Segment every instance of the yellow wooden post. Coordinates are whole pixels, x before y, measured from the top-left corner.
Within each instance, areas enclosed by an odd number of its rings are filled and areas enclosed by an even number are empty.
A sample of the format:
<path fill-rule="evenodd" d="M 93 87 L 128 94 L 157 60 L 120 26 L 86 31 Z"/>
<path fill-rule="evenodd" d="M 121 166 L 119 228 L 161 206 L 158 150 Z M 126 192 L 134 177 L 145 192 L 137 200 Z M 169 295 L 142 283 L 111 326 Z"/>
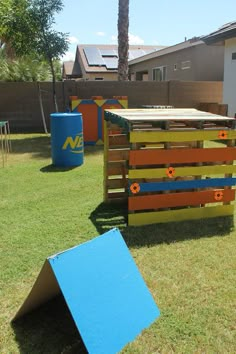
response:
<path fill-rule="evenodd" d="M 108 177 L 107 170 L 108 156 L 109 144 L 108 129 L 107 124 L 108 124 L 104 119 L 104 175 L 103 173 L 104 177 L 103 183 L 104 189 L 103 193 L 104 197 L 104 202 L 108 202 L 108 190 L 107 181 Z"/>

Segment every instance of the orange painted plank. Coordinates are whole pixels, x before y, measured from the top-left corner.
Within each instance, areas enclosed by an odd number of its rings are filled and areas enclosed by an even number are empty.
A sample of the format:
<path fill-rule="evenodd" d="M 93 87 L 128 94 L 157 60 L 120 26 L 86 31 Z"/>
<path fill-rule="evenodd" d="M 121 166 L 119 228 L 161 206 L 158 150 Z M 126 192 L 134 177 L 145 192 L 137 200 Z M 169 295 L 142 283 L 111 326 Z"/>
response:
<path fill-rule="evenodd" d="M 223 148 L 208 148 L 200 149 L 196 148 L 192 149 L 173 149 L 169 150 L 159 149 L 132 150 L 131 149 L 130 154 L 129 164 L 138 166 L 147 165 L 167 164 L 172 163 L 187 163 L 202 162 L 225 161 L 232 161 L 236 159 L 236 148 L 232 147 L 227 147 Z"/>
<path fill-rule="evenodd" d="M 235 190 L 231 189 L 223 190 L 225 189 L 209 190 L 193 192 L 174 193 L 153 195 L 138 196 L 128 197 L 128 211 L 138 210 L 142 210 L 164 208 L 170 207 L 185 206 L 193 206 L 201 204 L 213 203 L 218 202 L 229 202 L 235 200 Z M 215 199 L 215 194 L 222 191 L 222 199 L 218 200 Z"/>

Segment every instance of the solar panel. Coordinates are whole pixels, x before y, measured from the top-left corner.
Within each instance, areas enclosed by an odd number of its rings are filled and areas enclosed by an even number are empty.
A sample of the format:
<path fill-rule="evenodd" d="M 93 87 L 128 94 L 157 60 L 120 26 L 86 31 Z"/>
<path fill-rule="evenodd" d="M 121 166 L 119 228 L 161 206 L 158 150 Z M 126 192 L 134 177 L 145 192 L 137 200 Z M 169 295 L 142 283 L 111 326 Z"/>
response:
<path fill-rule="evenodd" d="M 131 60 L 142 56 L 151 52 L 152 51 L 148 51 L 146 50 L 141 49 L 139 50 L 130 50 L 129 53 L 129 60 Z"/>
<path fill-rule="evenodd" d="M 84 47 L 84 53 L 86 57 L 89 66 L 106 66 L 107 69 L 113 70 L 118 68 L 118 49 L 100 49 L 96 47 Z M 148 50 L 140 49 L 132 50 L 133 49 L 129 50 L 129 60 L 135 59 L 146 54 L 153 52 L 155 50 Z"/>
<path fill-rule="evenodd" d="M 85 47 L 84 50 L 85 55 L 89 66 L 100 65 L 100 66 L 104 66 L 105 64 L 100 52 L 97 47 Z"/>
<path fill-rule="evenodd" d="M 100 51 L 101 55 L 107 57 L 111 57 L 118 56 L 117 50 L 111 49 L 100 49 Z"/>
<path fill-rule="evenodd" d="M 118 58 L 112 57 L 107 57 L 103 58 L 103 59 L 108 70 L 117 69 L 118 67 Z"/>

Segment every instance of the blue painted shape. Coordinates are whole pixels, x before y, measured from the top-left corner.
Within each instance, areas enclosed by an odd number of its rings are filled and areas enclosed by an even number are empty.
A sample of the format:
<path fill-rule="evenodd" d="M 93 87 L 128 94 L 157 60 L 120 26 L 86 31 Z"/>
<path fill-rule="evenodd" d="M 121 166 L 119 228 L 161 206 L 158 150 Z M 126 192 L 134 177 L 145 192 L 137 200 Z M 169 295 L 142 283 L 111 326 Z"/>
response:
<path fill-rule="evenodd" d="M 89 104 L 93 105 L 95 103 L 94 100 L 90 99 L 82 99 L 80 103 L 80 105 L 84 104 L 88 105 L 86 104 Z"/>
<path fill-rule="evenodd" d="M 236 178 L 209 178 L 211 179 L 180 181 L 161 182 L 139 183 L 140 188 L 140 192 L 153 192 L 157 191 L 176 190 L 182 190 L 197 188 L 219 187 L 228 186 L 232 186 L 236 184 Z"/>
<path fill-rule="evenodd" d="M 89 354 L 111 354 L 116 353 L 122 349 L 126 344 L 134 339 L 143 329 L 148 327 L 160 314 L 159 310 L 156 305 L 118 229 L 114 229 L 88 242 L 59 254 L 48 258 L 49 261 L 76 325 L 87 348 Z"/>
<path fill-rule="evenodd" d="M 119 101 L 118 99 L 112 99 L 114 98 L 110 99 L 107 99 L 105 104 L 112 105 L 112 104 L 116 105 L 120 102 Z"/>
<path fill-rule="evenodd" d="M 98 111 L 97 109 L 98 115 L 98 139 L 103 139 L 102 130 L 102 122 L 103 120 L 102 107 L 98 107 Z"/>
<path fill-rule="evenodd" d="M 83 143 L 85 144 L 83 145 L 88 146 L 95 146 L 96 145 L 96 141 L 87 141 Z"/>

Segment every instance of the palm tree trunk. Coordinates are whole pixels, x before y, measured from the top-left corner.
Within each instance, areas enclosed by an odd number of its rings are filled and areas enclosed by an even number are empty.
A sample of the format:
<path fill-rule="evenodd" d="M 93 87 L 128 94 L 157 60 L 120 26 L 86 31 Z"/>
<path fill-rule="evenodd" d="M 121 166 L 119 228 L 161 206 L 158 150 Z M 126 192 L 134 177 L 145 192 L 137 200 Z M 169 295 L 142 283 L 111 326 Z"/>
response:
<path fill-rule="evenodd" d="M 129 22 L 129 0 L 119 0 L 118 22 L 118 58 L 119 56 L 118 63 L 118 80 L 121 81 L 127 81 L 128 79 L 128 58 L 129 40 L 128 36 Z"/>

